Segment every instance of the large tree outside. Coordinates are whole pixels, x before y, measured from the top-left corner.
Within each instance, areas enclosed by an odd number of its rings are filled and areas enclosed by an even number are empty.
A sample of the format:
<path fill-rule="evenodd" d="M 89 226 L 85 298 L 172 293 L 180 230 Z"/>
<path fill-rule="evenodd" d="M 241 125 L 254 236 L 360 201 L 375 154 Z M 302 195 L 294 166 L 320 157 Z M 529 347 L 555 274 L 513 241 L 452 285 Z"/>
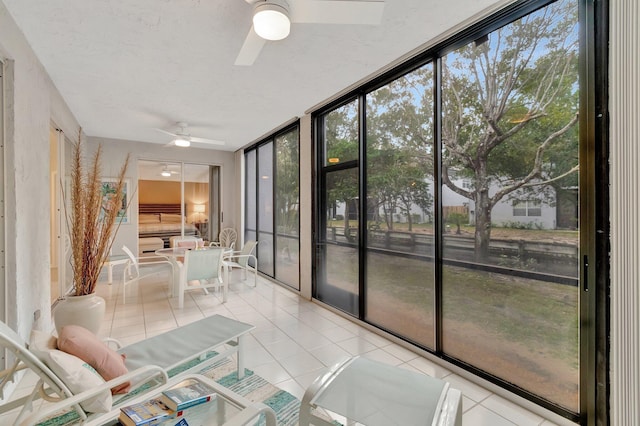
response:
<path fill-rule="evenodd" d="M 353 102 L 324 114 L 323 165 L 326 177 L 323 189 L 325 264 L 319 267 L 318 289 L 330 275 L 332 286 L 358 299 L 358 281 L 363 279 L 366 292 L 364 319 L 414 343 L 465 363 L 573 413 L 578 413 L 578 225 L 577 221 L 579 66 L 577 0 L 559 0 L 413 70 Z M 434 295 L 439 287 L 442 297 L 442 318 L 435 318 Z M 366 135 L 359 135 L 358 108 L 364 108 Z M 365 233 L 366 255 L 358 257 L 359 230 Z M 436 347 L 436 322 L 442 325 L 441 347 Z M 357 169 L 366 164 L 365 181 L 359 183 Z M 435 261 L 442 261 L 440 283 L 436 281 Z M 441 104 L 435 105 L 434 82 L 440 88 Z M 364 278 L 355 263 L 364 260 Z M 440 219 L 442 234 L 436 234 L 436 219 Z M 353 164 L 348 174 L 339 164 Z M 438 238 L 442 252 L 434 252 Z"/>

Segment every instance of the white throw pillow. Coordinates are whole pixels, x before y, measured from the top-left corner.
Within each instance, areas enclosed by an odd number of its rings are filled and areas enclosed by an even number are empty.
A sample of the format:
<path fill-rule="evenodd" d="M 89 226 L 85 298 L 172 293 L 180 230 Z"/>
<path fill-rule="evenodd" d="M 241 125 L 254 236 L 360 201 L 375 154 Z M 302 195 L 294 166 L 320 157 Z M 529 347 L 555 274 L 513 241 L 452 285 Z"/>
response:
<path fill-rule="evenodd" d="M 46 364 L 49 359 L 49 351 L 57 349 L 57 338 L 50 334 L 40 331 L 36 330 L 32 330 L 30 338 L 29 348 L 32 354 L 36 356 L 39 360 Z"/>
<path fill-rule="evenodd" d="M 95 369 L 79 358 L 70 354 L 56 349 L 57 340 L 54 336 L 35 330 L 31 334 L 29 348 L 32 353 L 49 367 L 53 372 L 69 389 L 73 394 L 77 394 L 87 390 L 92 389 L 105 383 L 104 379 L 99 375 Z M 92 398 L 80 404 L 85 411 L 98 413 L 110 411 L 112 404 L 111 390 L 108 389 Z"/>
<path fill-rule="evenodd" d="M 59 350 L 52 350 L 49 354 L 50 361 L 48 365 L 51 369 L 65 384 L 74 394 L 93 389 L 105 383 L 104 379 L 100 376 L 94 368 L 79 358 Z M 110 389 L 106 389 L 105 391 L 92 398 L 80 404 L 85 411 L 95 413 L 108 412 L 112 406 L 112 397 Z"/>

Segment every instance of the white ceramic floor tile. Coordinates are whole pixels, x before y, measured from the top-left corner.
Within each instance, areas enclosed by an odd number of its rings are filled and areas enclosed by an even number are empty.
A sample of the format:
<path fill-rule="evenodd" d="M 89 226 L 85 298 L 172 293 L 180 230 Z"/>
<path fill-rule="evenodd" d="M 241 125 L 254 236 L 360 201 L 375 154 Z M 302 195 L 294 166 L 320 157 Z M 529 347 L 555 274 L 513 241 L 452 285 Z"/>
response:
<path fill-rule="evenodd" d="M 307 353 L 308 354 L 301 354 L 291 357 L 280 360 L 281 365 L 294 377 L 317 370 L 325 366 L 317 359 L 311 355 Z"/>
<path fill-rule="evenodd" d="M 313 356 L 322 362 L 325 366 L 329 367 L 341 360 L 351 357 L 352 355 L 344 349 L 340 347 L 333 344 L 328 345 L 316 348 L 312 352 Z"/>
<path fill-rule="evenodd" d="M 353 355 L 360 355 L 373 350 L 377 349 L 378 347 L 372 343 L 360 337 L 356 337 L 349 339 L 335 343 Z"/>
<path fill-rule="evenodd" d="M 355 355 L 364 356 L 414 371 L 445 379 L 463 392 L 463 426 L 533 426 L 538 419 L 541 426 L 558 426 L 525 410 L 454 374 L 447 369 L 426 359 L 319 305 L 303 299 L 296 294 L 261 277 L 256 288 L 249 287 L 235 276 L 229 287 L 229 297 L 227 303 L 222 303 L 220 291 L 205 296 L 200 290 L 186 292 L 184 309 L 177 309 L 177 298 L 167 295 L 168 283 L 162 274 L 151 277 L 140 285 L 127 287 L 127 303 L 123 304 L 119 275 L 114 273 L 114 285 L 99 284 L 98 290 L 107 302 L 107 318 L 103 324 L 106 335 L 111 335 L 126 345 L 210 315 L 219 314 L 257 326 L 246 338 L 246 366 L 267 380 L 301 399 L 306 388 L 331 365 L 340 360 Z M 0 424 L 4 424 L 6 417 L 0 417 Z"/>
<path fill-rule="evenodd" d="M 308 352 L 293 340 L 291 339 L 287 339 L 274 343 L 264 344 L 265 349 L 277 360 L 279 360 L 300 354 L 305 354 Z"/>
<path fill-rule="evenodd" d="M 396 366 L 402 364 L 402 361 L 382 349 L 376 349 L 366 353 L 362 355 L 362 357 L 376 361 L 386 364 Z"/>
<path fill-rule="evenodd" d="M 253 368 L 254 372 L 266 380 L 273 384 L 277 384 L 284 381 L 292 380 L 292 377 L 278 362 L 274 361 L 274 362 L 262 364 Z"/>
<path fill-rule="evenodd" d="M 332 342 L 337 342 L 349 339 L 355 337 L 353 333 L 344 328 L 339 326 L 335 326 L 327 329 L 319 330 L 317 331 Z"/>
<path fill-rule="evenodd" d="M 322 369 L 315 370 L 295 377 L 296 382 L 305 390 L 322 374 L 324 374 L 327 370 L 327 368 L 320 368 Z"/>
<path fill-rule="evenodd" d="M 433 377 L 443 378 L 451 374 L 451 371 L 431 361 L 421 357 L 412 358 L 408 363 L 419 370 Z"/>
<path fill-rule="evenodd" d="M 512 422 L 480 405 L 477 405 L 463 415 L 462 420 L 462 426 L 518 426 L 517 424 Z"/>
<path fill-rule="evenodd" d="M 478 404 L 478 403 L 463 395 L 462 402 L 462 407 L 463 413 L 468 411 Z"/>
<path fill-rule="evenodd" d="M 450 383 L 450 386 L 461 391 L 463 395 L 471 399 L 476 402 L 481 402 L 490 396 L 491 392 L 482 387 L 471 382 L 461 377 L 454 374 L 450 374 L 443 379 Z"/>
<path fill-rule="evenodd" d="M 383 347 L 384 350 L 404 362 L 407 362 L 411 360 L 419 357 L 419 355 L 399 345 L 393 343 Z"/>
<path fill-rule="evenodd" d="M 281 330 L 274 326 L 273 328 L 254 331 L 252 333 L 255 338 L 263 344 L 266 345 L 273 344 L 281 341 L 285 341 L 291 338 Z"/>
<path fill-rule="evenodd" d="M 130 326 L 118 327 L 113 327 L 111 330 L 110 337 L 120 340 L 124 339 L 124 338 L 140 334 L 145 334 L 146 332 L 143 322 L 139 324 Z"/>
<path fill-rule="evenodd" d="M 295 339 L 298 344 L 311 352 L 316 348 L 327 345 L 331 343 L 331 341 L 317 332 L 313 331 L 312 332 L 296 335 Z"/>
<path fill-rule="evenodd" d="M 480 403 L 485 407 L 497 413 L 520 426 L 538 426 L 543 420 L 543 418 L 519 406 L 496 395 L 491 395 Z"/>
<path fill-rule="evenodd" d="M 264 347 L 260 346 L 245 351 L 245 364 L 247 368 L 252 369 L 256 368 L 256 367 L 267 363 L 271 363 L 277 361 L 273 357 Z"/>

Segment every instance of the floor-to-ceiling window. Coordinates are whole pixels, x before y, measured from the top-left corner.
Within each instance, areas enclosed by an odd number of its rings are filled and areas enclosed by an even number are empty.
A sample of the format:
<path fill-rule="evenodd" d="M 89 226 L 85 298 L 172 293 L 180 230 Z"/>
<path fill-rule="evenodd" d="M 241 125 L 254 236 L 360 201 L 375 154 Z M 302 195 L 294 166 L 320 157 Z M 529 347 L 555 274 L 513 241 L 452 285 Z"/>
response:
<path fill-rule="evenodd" d="M 245 150 L 245 221 L 244 240 L 258 240 L 257 258 L 259 271 L 299 291 L 299 130 L 296 124 L 277 133 L 252 147 Z"/>
<path fill-rule="evenodd" d="M 593 80 L 584 72 L 590 60 L 584 35 L 590 32 L 589 0 L 521 1 L 507 10 L 440 44 L 315 113 L 318 176 L 314 297 L 391 333 L 574 420 L 585 420 L 587 391 L 583 385 L 596 367 L 584 362 L 587 338 L 582 299 L 593 297 L 580 289 L 587 262 L 584 244 L 595 233 L 593 221 L 583 221 L 585 209 L 593 209 L 591 188 L 582 186 L 579 173 L 593 167 L 582 154 L 594 141 L 580 123 L 594 113 L 584 102 L 585 92 L 594 91 Z"/>
<path fill-rule="evenodd" d="M 358 112 L 358 104 L 356 100 L 352 100 L 321 117 L 319 131 L 324 142 L 323 160 L 319 176 L 321 188 L 322 209 L 318 214 L 318 219 L 321 224 L 318 230 L 318 277 L 315 295 L 318 299 L 337 307 L 355 316 L 359 316 L 359 276 L 359 237 L 360 215 L 358 190 L 359 186 L 359 130 L 361 121 Z"/>

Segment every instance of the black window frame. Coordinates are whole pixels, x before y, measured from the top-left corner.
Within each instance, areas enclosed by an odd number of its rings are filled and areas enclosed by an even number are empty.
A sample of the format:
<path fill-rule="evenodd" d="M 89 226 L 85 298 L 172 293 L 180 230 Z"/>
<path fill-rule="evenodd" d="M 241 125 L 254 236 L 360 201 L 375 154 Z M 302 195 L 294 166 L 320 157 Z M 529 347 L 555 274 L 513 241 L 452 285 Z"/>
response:
<path fill-rule="evenodd" d="M 579 8 L 580 40 L 580 156 L 581 182 L 580 213 L 580 248 L 581 258 L 579 311 L 580 321 L 580 344 L 579 413 L 574 413 L 553 404 L 512 385 L 441 354 L 437 350 L 432 353 L 553 412 L 584 425 L 608 424 L 609 354 L 608 350 L 609 320 L 609 267 L 608 250 L 609 246 L 608 131 L 607 110 L 608 94 L 608 1 L 576 0 Z M 314 185 L 314 234 L 313 257 L 317 260 L 318 238 L 322 231 L 319 218 L 322 213 L 322 177 L 336 165 L 325 165 L 322 149 L 322 116 L 354 99 L 358 99 L 362 107 L 367 93 L 377 89 L 427 63 L 432 62 L 437 66 L 434 78 L 437 83 L 441 67 L 439 61 L 446 54 L 503 26 L 554 2 L 554 0 L 520 0 L 443 40 L 326 104 L 311 112 L 316 173 Z M 440 150 L 439 126 L 441 86 L 436 83 L 434 93 L 436 150 Z M 366 291 L 363 260 L 366 244 L 362 235 L 359 246 L 361 261 L 360 289 L 362 298 Z M 436 234 L 442 235 L 443 223 L 438 191 L 436 191 Z M 359 160 L 354 160 L 361 171 L 360 192 L 364 194 L 366 157 L 362 154 Z M 316 294 L 318 269 L 314 262 L 312 282 L 312 296 Z M 364 303 L 361 299 L 359 320 L 365 321 Z M 437 287 L 441 287 L 441 271 L 436 268 Z M 441 305 L 436 307 L 436 315 L 441 315 Z M 436 305 L 441 303 L 436 288 Z M 436 254 L 442 249 L 436 241 Z M 439 166 L 435 164 L 435 174 L 439 175 Z"/>

